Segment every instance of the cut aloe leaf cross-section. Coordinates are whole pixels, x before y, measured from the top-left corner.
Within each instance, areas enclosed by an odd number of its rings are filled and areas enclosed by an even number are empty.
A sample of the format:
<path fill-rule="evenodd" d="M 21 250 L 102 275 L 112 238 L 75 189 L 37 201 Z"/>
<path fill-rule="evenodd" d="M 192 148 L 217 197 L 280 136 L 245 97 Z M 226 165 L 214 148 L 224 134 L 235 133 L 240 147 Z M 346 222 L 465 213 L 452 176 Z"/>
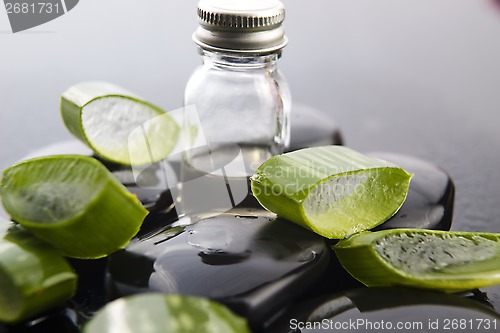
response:
<path fill-rule="evenodd" d="M 63 257 L 57 250 L 17 226 L 12 226 L 2 221 L 0 228 L 0 322 L 14 323 L 24 320 L 48 310 L 64 302 L 73 296 L 76 290 L 77 277 Z"/>
<path fill-rule="evenodd" d="M 14 220 L 37 236 L 61 250 L 66 256 L 80 258 L 95 258 L 104 256 L 125 246 L 138 231 L 147 212 L 134 195 L 128 192 L 101 163 L 90 157 L 78 155 L 56 155 L 26 160 L 5 170 L 0 185 L 0 194 L 4 208 Z"/>
<path fill-rule="evenodd" d="M 70 132 L 85 143 L 104 159 L 120 164 L 133 165 L 149 164 L 166 158 L 176 145 L 179 137 L 180 127 L 172 117 L 161 109 L 149 103 L 120 87 L 109 83 L 101 82 L 84 82 L 71 87 L 62 94 L 61 101 L 61 114 L 65 124 Z"/>
<path fill-rule="evenodd" d="M 204 298 L 178 295 L 170 295 L 155 293 L 147 293 L 118 299 L 108 304 L 102 309 L 84 326 L 83 333 L 112 333 L 116 332 L 139 333 L 198 333 L 203 332 L 212 333 L 251 333 L 244 319 L 234 314 L 224 306 Z"/>
<path fill-rule="evenodd" d="M 257 200 L 267 209 L 325 237 L 340 239 L 361 231 L 370 229 L 382 223 L 392 216 L 402 205 L 407 195 L 411 175 L 401 168 L 391 163 L 367 156 L 342 146 L 326 146 L 305 149 L 273 157 L 262 164 L 251 178 L 252 191 Z"/>
<path fill-rule="evenodd" d="M 352 276 L 368 286 L 389 286 L 400 285 L 420 288 L 435 289 L 453 292 L 500 284 L 500 234 L 489 233 L 436 231 L 416 229 L 393 229 L 383 231 L 362 233 L 341 241 L 333 247 L 342 265 Z"/>

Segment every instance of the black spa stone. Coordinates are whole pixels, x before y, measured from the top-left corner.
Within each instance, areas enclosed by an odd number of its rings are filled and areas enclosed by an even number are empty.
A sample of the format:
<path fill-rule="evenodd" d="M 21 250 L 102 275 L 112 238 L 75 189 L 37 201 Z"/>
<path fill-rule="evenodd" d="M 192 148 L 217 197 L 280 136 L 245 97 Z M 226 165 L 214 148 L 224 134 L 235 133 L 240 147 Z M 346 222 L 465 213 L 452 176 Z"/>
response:
<path fill-rule="evenodd" d="M 329 260 L 329 251 L 323 239 L 315 234 L 291 223 L 277 219 L 273 215 L 262 210 L 250 209 L 235 209 L 228 213 L 205 219 L 187 226 L 173 226 L 153 235 L 146 235 L 130 244 L 126 249 L 110 256 L 108 263 L 108 291 L 111 298 L 147 291 L 158 291 L 203 296 L 222 302 L 238 313 L 246 317 L 252 326 L 259 327 L 282 309 L 290 302 L 307 292 L 309 286 L 315 283 L 322 274 Z M 182 218 L 177 224 L 182 223 Z"/>
<path fill-rule="evenodd" d="M 433 332 L 496 332 L 500 324 L 500 315 L 489 306 L 482 294 L 472 295 L 458 295 L 407 288 L 388 287 L 386 288 L 359 288 L 336 294 L 317 298 L 303 303 L 297 304 L 287 311 L 277 320 L 266 329 L 264 333 L 298 333 L 341 332 Z"/>
<path fill-rule="evenodd" d="M 405 169 L 414 175 L 410 183 L 408 195 L 403 205 L 397 213 L 389 220 L 373 230 L 379 230 L 399 228 L 412 228 L 442 230 L 450 230 L 452 222 L 455 190 L 453 182 L 450 176 L 441 168 L 433 164 L 412 156 L 389 153 L 373 153 L 369 155 L 397 164 Z"/>
<path fill-rule="evenodd" d="M 446 172 L 433 164 L 411 156 L 388 153 L 374 153 L 369 155 L 398 164 L 414 175 L 410 183 L 409 193 L 405 202 L 399 211 L 390 219 L 372 230 L 378 230 L 400 228 L 414 228 L 444 230 L 449 230 L 452 222 L 454 195 L 454 186 L 452 180 Z M 344 270 L 332 250 L 328 267 L 319 281 L 315 284 L 315 288 L 308 293 L 309 298 L 325 294 L 337 293 L 350 289 L 361 287 L 363 285 Z M 334 245 L 336 241 L 332 240 L 329 245 Z"/>
<path fill-rule="evenodd" d="M 78 320 L 79 320 L 79 313 L 70 307 L 59 307 L 50 310 L 24 322 L 13 325 L 7 325 L 0 323 L 0 333 L 79 333 L 80 331 Z"/>
<path fill-rule="evenodd" d="M 310 147 L 326 145 L 343 145 L 343 137 L 338 125 L 332 115 L 307 105 L 296 103 L 294 103 L 292 107 L 290 123 L 291 123 L 290 130 L 290 145 L 288 151 L 291 151 Z"/>

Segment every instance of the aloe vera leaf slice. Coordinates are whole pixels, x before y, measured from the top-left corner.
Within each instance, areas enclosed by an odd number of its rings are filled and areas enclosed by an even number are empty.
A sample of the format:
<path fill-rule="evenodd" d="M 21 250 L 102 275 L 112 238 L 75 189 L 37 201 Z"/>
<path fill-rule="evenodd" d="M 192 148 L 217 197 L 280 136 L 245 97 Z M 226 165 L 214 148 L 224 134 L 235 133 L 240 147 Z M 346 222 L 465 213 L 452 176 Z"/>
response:
<path fill-rule="evenodd" d="M 147 293 L 118 299 L 108 304 L 102 309 L 84 326 L 83 333 L 108 333 L 117 332 L 140 333 L 197 333 L 201 332 L 214 333 L 250 333 L 245 319 L 234 314 L 224 306 L 220 304 L 201 297 L 153 293 Z"/>
<path fill-rule="evenodd" d="M 3 221 L 0 227 L 0 322 L 14 323 L 24 320 L 48 310 L 66 301 L 75 294 L 77 277 L 61 254 L 54 248 L 19 227 Z"/>
<path fill-rule="evenodd" d="M 128 192 L 101 163 L 90 157 L 78 155 L 54 155 L 24 161 L 5 170 L 0 185 L 0 194 L 4 208 L 14 220 L 40 238 L 48 242 L 63 252 L 66 256 L 78 258 L 95 258 L 102 257 L 125 246 L 138 231 L 147 212 L 134 195 Z"/>
<path fill-rule="evenodd" d="M 260 166 L 251 178 L 251 186 L 253 194 L 263 207 L 285 218 L 328 238 L 342 239 L 352 234 L 375 227 L 394 215 L 403 203 L 408 192 L 411 175 L 401 168 L 391 163 L 367 156 L 343 146 L 325 146 L 305 149 L 272 157 Z"/>
<path fill-rule="evenodd" d="M 166 158 L 176 145 L 179 137 L 180 127 L 174 118 L 160 108 L 151 104 L 130 92 L 118 86 L 109 83 L 96 81 L 97 82 L 85 82 L 72 86 L 61 95 L 61 114 L 64 122 L 69 131 L 95 151 L 97 155 L 108 161 L 128 165 L 136 165 L 149 164 Z"/>
<path fill-rule="evenodd" d="M 394 229 L 381 231 L 361 233 L 341 241 L 333 247 L 343 267 L 354 277 L 367 286 L 391 286 L 398 285 L 454 292 L 484 287 L 500 283 L 500 234 L 491 233 L 442 231 L 415 229 Z"/>

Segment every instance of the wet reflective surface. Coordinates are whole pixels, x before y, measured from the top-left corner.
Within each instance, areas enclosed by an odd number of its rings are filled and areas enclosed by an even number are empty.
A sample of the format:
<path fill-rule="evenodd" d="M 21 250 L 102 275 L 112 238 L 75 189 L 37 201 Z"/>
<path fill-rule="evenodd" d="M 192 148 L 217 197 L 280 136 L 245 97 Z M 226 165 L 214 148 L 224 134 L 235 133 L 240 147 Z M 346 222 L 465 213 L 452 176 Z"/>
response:
<path fill-rule="evenodd" d="M 288 310 L 285 314 L 265 331 L 269 333 L 302 333 L 343 331 L 362 332 L 387 332 L 393 330 L 401 332 L 496 332 L 500 327 L 500 317 L 487 302 L 480 292 L 459 295 L 445 294 L 429 291 L 405 288 L 360 288 L 327 296 L 323 296 L 297 305 Z"/>
<path fill-rule="evenodd" d="M 0 325 L 0 333 L 74 333 L 79 333 L 80 331 L 78 320 L 78 314 L 72 309 L 68 307 L 60 307 L 52 310 L 32 320 L 12 326 L 6 326 Z"/>
<path fill-rule="evenodd" d="M 104 162 L 120 181 L 150 210 L 137 237 L 126 250 L 116 253 L 110 258 L 93 261 L 70 260 L 80 278 L 77 296 L 62 307 L 51 311 L 34 320 L 8 328 L 0 325 L 0 332 L 78 332 L 78 327 L 110 298 L 150 290 L 203 295 L 222 301 L 237 312 L 249 317 L 255 332 L 291 332 L 289 322 L 291 316 L 297 319 L 326 318 L 341 322 L 353 317 L 376 321 L 400 318 L 425 321 L 438 319 L 446 315 L 474 319 L 496 315 L 487 306 L 500 310 L 500 294 L 497 287 L 485 288 L 487 295 L 466 297 L 436 293 L 388 288 L 380 289 L 365 289 L 343 269 L 328 246 L 334 244 L 291 223 L 275 219 L 274 215 L 263 211 L 253 197 L 247 196 L 240 202 L 231 203 L 236 207 L 229 213 L 215 218 L 203 218 L 197 223 L 181 214 L 180 220 L 175 205 L 176 193 L 168 190 L 177 183 L 165 181 L 183 178 L 178 163 L 174 160 L 166 164 L 156 164 L 143 169 L 139 175 L 129 168 Z M 454 194 L 454 183 L 446 172 L 433 164 L 411 156 L 388 153 L 375 153 L 371 155 L 399 164 L 414 175 L 406 202 L 396 215 L 377 229 L 406 227 L 448 230 L 452 225 Z M 303 120 L 292 122 L 292 149 L 323 144 L 342 144 L 342 137 L 333 119 L 324 116 L 316 109 L 300 106 Z M 53 145 L 34 153 L 29 157 L 61 153 L 76 153 L 88 155 L 92 152 L 76 141 Z M 310 113 L 311 123 L 303 115 Z M 280 321 L 273 322 L 281 314 Z"/>
<path fill-rule="evenodd" d="M 310 106 L 294 102 L 292 107 L 290 123 L 291 123 L 290 129 L 291 137 L 290 146 L 288 151 L 317 146 L 328 145 L 342 145 L 344 141 L 341 131 L 335 119 L 331 114 L 323 112 Z"/>
<path fill-rule="evenodd" d="M 108 285 L 111 298 L 149 290 L 204 296 L 221 301 L 237 312 L 246 316 L 255 328 L 266 321 L 287 304 L 306 292 L 309 286 L 313 284 L 320 278 L 328 263 L 329 250 L 321 237 L 291 223 L 277 219 L 272 215 L 262 210 L 248 209 L 236 209 L 231 212 L 203 220 L 191 225 L 174 227 L 153 236 L 144 237 L 129 245 L 126 250 L 117 253 L 109 257 L 108 268 Z"/>
<path fill-rule="evenodd" d="M 433 164 L 415 157 L 406 155 L 389 153 L 374 153 L 369 155 L 397 164 L 405 169 L 414 175 L 411 181 L 408 195 L 401 209 L 389 220 L 373 230 L 380 230 L 398 228 L 414 228 L 444 230 L 450 230 L 452 222 L 455 192 L 455 188 L 452 179 L 444 170 Z"/>

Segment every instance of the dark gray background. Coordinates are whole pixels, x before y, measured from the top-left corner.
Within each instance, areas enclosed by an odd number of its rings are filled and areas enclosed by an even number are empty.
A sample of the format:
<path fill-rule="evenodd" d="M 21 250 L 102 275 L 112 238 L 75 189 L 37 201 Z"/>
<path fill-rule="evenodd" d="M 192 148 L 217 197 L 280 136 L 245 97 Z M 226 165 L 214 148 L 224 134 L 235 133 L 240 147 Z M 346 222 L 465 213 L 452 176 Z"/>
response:
<path fill-rule="evenodd" d="M 411 154 L 439 164 L 451 174 L 457 187 L 454 230 L 500 231 L 500 62 L 500 11 L 493 7 L 491 0 L 284 0 L 287 7 L 286 31 L 290 41 L 280 61 L 280 67 L 289 80 L 295 101 L 311 105 L 333 114 L 343 130 L 347 145 L 363 151 L 387 151 Z M 168 110 L 181 107 L 185 82 L 200 61 L 190 36 L 196 27 L 196 1 L 136 0 L 84 0 L 65 15 L 51 22 L 24 32 L 12 34 L 5 11 L 0 8 L 0 167 L 4 168 L 36 149 L 71 137 L 63 126 L 58 109 L 58 97 L 68 86 L 84 80 L 105 80 L 122 85 Z"/>

